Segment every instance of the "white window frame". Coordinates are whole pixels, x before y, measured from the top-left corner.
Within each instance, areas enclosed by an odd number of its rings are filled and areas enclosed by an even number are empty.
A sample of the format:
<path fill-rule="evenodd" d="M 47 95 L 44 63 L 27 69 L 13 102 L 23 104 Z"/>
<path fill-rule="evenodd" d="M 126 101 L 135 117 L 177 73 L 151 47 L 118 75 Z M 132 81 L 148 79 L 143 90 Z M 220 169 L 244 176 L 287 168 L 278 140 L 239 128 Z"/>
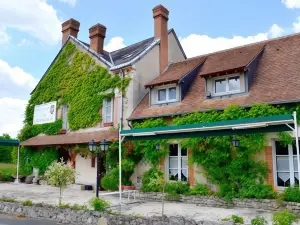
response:
<path fill-rule="evenodd" d="M 278 174 L 277 167 L 277 156 L 284 156 L 282 155 L 276 155 L 276 141 L 281 141 L 277 139 L 273 139 L 275 140 L 272 140 L 272 152 L 273 170 L 273 174 L 274 186 L 280 190 L 283 190 L 289 187 L 278 186 L 277 177 L 277 172 Z M 295 180 L 294 173 L 299 172 L 294 170 L 294 163 L 293 158 L 297 155 L 293 155 L 293 146 L 289 144 L 288 147 L 288 148 L 289 168 L 290 166 L 289 171 L 286 171 L 290 173 L 290 184 L 291 186 L 295 185 Z M 284 171 L 280 171 L 280 172 L 284 172 Z"/>
<path fill-rule="evenodd" d="M 68 114 L 69 109 L 69 105 L 63 104 L 62 107 L 62 116 L 63 126 L 62 128 L 66 130 L 69 130 Z"/>
<path fill-rule="evenodd" d="M 111 99 L 111 110 L 110 115 L 111 121 L 107 121 L 107 110 L 106 110 L 108 106 L 107 103 L 107 98 L 104 99 L 103 108 L 102 107 L 103 122 L 105 123 L 109 123 L 113 122 L 114 118 L 113 119 L 114 114 L 113 112 L 114 106 L 113 108 L 114 104 L 114 99 L 113 97 L 109 99 Z"/>
<path fill-rule="evenodd" d="M 178 150 L 177 148 L 178 154 L 178 156 L 170 156 L 168 151 L 167 160 L 167 175 L 168 173 L 167 179 L 170 181 L 175 181 L 169 179 L 170 175 L 170 169 L 177 169 L 178 175 L 178 181 L 181 181 L 181 171 L 182 169 L 186 169 L 187 171 L 187 181 L 185 181 L 186 183 L 189 179 L 189 168 L 188 163 L 186 168 L 182 168 L 181 158 L 183 157 L 187 159 L 187 162 L 188 162 L 188 149 L 187 151 L 187 155 L 185 156 L 181 156 L 181 149 L 182 149 L 180 144 L 176 143 L 172 143 L 168 145 L 172 145 L 174 144 L 178 145 Z M 170 158 L 178 158 L 177 163 L 177 168 L 170 168 Z"/>
<path fill-rule="evenodd" d="M 213 79 L 213 87 L 214 95 L 216 96 L 229 94 L 240 93 L 241 91 L 241 75 L 237 74 L 233 74 L 228 76 L 217 77 Z M 240 84 L 240 88 L 239 90 L 229 91 L 229 80 L 230 78 L 234 78 L 235 77 L 239 77 Z M 222 80 L 225 79 L 226 83 L 226 90 L 225 92 L 221 92 L 217 93 L 216 90 L 216 81 L 221 80 Z"/>
<path fill-rule="evenodd" d="M 156 91 L 157 95 L 156 93 L 157 97 L 157 103 L 165 103 L 176 102 L 178 98 L 177 87 L 178 86 L 170 86 L 168 87 L 162 87 L 157 89 Z M 159 91 L 161 90 L 166 90 L 166 100 L 160 101 L 159 100 Z M 176 96 L 176 98 L 175 99 L 171 99 L 170 101 L 169 96 L 169 89 L 172 89 L 170 88 L 175 88 Z"/>

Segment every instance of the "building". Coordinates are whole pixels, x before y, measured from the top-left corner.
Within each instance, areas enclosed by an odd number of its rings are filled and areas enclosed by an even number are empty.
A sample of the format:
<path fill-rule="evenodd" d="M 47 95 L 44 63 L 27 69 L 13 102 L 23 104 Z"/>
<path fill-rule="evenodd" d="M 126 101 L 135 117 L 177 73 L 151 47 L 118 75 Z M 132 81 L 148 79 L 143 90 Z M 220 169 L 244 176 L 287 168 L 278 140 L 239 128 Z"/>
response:
<path fill-rule="evenodd" d="M 75 183 L 82 184 L 94 184 L 97 164 L 95 158 L 83 153 L 88 151 L 88 142 L 92 140 L 98 142 L 105 139 L 109 141 L 118 140 L 118 133 L 116 129 L 121 123 L 123 127 L 129 127 L 126 120 L 130 115 L 147 92 L 144 85 L 152 80 L 165 70 L 171 62 L 183 61 L 186 57 L 174 30 L 168 28 L 169 11 L 161 5 L 157 5 L 153 10 L 154 26 L 154 33 L 152 37 L 118 50 L 109 53 L 103 49 L 106 32 L 106 27 L 99 23 L 89 29 L 90 44 L 77 39 L 80 25 L 78 21 L 71 19 L 62 24 L 62 47 L 50 66 L 32 93 L 26 113 L 25 126 L 31 133 L 23 138 L 22 146 L 32 148 L 38 151 L 46 147 L 54 147 L 59 152 L 59 156 L 76 168 L 78 175 Z M 52 103 L 55 110 L 53 119 L 47 120 L 43 113 L 38 123 L 31 121 L 38 115 L 33 115 L 36 106 L 48 110 L 48 106 L 43 103 Z M 89 96 L 89 90 L 84 90 L 87 86 L 92 87 L 93 97 Z M 100 77 L 94 84 L 88 84 L 96 75 Z M 122 88 L 126 88 L 122 99 Z M 47 128 L 54 126 L 52 132 Z M 86 100 L 82 101 L 81 96 L 85 96 Z M 89 100 L 91 104 L 83 105 Z M 73 151 L 77 147 L 80 151 Z M 124 80 L 129 81 L 126 85 Z M 121 87 L 118 82 L 122 82 Z M 100 169 L 104 171 L 104 166 Z M 81 103 L 84 107 L 80 108 Z"/>
<path fill-rule="evenodd" d="M 283 106 L 299 108 L 300 95 L 299 88 L 300 82 L 299 78 L 300 34 L 292 35 L 234 48 L 192 58 L 170 64 L 167 69 L 156 78 L 144 85 L 148 92 L 127 120 L 131 122 L 143 121 L 152 118 L 163 118 L 169 125 L 173 124 L 174 117 L 186 115 L 195 112 L 209 112 L 213 110 L 221 111 L 234 103 L 248 110 L 254 104 L 264 104 L 279 107 Z M 257 160 L 261 160 L 267 163 L 269 170 L 269 174 L 266 182 L 278 189 L 299 183 L 296 152 L 295 144 L 282 146 L 276 133 L 269 133 L 266 138 L 264 149 L 254 156 Z M 209 183 L 202 165 L 187 165 L 188 158 L 192 156 L 190 151 L 182 150 L 179 142 L 171 139 L 169 147 L 169 153 L 162 164 L 168 179 L 185 181 L 189 180 L 192 185 L 199 183 Z M 141 176 L 142 172 L 136 170 L 134 176 Z"/>

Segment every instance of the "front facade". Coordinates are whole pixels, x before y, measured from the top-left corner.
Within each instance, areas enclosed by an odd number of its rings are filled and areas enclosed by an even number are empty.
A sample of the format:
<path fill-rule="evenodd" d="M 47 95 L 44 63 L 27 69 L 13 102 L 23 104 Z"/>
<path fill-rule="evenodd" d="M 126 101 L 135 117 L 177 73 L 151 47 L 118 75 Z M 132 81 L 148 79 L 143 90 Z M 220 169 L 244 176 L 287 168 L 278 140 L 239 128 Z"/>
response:
<path fill-rule="evenodd" d="M 292 113 L 292 109 L 298 111 L 299 105 L 300 93 L 298 89 L 299 85 L 299 69 L 298 57 L 300 53 L 300 34 L 270 40 L 196 57 L 172 64 L 159 76 L 145 85 L 148 93 L 129 117 L 131 123 L 141 123 L 148 120 L 161 118 L 169 125 L 178 125 L 178 118 L 187 118 L 189 114 L 191 123 L 195 123 L 194 118 L 202 118 L 196 123 L 214 122 L 215 120 L 205 121 L 206 117 L 196 117 L 197 113 L 210 114 L 226 111 L 233 105 L 237 105 L 246 112 L 237 118 L 227 118 L 227 120 L 243 118 L 253 105 L 259 104 L 263 106 L 270 106 L 274 112 L 266 112 L 269 110 L 262 107 L 253 113 L 252 117 L 261 117 L 265 115 L 274 115 L 282 113 L 279 109 L 291 109 L 283 112 Z M 299 185 L 299 180 L 295 142 L 285 145 L 276 132 L 265 135 L 264 147 L 251 156 L 258 162 L 264 162 L 268 168 L 268 175 L 265 181 L 276 189 L 281 189 L 293 185 Z M 203 165 L 187 163 L 194 160 L 191 149 L 181 147 L 182 139 L 169 141 L 168 153 L 161 164 L 168 180 L 188 181 L 192 185 L 199 183 L 209 184 L 212 189 L 217 189 Z M 143 176 L 138 167 L 133 175 L 137 177 Z"/>

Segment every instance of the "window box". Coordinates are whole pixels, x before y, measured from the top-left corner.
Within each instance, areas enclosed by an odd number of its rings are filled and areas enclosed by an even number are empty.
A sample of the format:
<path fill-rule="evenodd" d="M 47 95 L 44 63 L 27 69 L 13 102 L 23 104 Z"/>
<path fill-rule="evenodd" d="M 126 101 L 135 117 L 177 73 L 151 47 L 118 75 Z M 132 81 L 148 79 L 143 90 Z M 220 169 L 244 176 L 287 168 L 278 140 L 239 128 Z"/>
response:
<path fill-rule="evenodd" d="M 66 129 L 62 129 L 58 132 L 61 134 L 66 134 L 67 132 L 67 130 Z"/>
<path fill-rule="evenodd" d="M 104 123 L 104 127 L 108 127 L 113 126 L 113 122 L 106 122 L 108 123 Z"/>

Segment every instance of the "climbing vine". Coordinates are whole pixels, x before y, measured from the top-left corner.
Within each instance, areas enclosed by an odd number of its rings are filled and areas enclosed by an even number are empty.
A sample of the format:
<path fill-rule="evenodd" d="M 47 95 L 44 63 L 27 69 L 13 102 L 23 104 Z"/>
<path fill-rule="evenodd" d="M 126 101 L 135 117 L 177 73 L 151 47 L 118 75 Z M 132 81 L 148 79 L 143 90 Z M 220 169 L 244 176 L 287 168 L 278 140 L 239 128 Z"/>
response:
<path fill-rule="evenodd" d="M 54 123 L 39 125 L 33 125 L 33 115 L 35 105 L 53 101 L 57 101 L 57 108 L 63 104 L 69 105 L 68 118 L 69 126 L 71 130 L 78 130 L 76 129 L 91 127 L 97 124 L 101 119 L 99 111 L 102 107 L 104 98 L 114 97 L 114 90 L 118 89 L 124 92 L 130 81 L 130 77 L 122 79 L 119 75 L 111 75 L 107 69 L 95 63 L 95 61 L 92 57 L 76 48 L 75 44 L 68 42 L 60 54 L 36 88 L 33 93 L 26 108 L 25 117 L 25 124 L 19 136 L 22 141 L 40 133 L 51 134 L 57 134 L 62 127 L 60 119 Z"/>
<path fill-rule="evenodd" d="M 219 190 L 218 194 L 229 199 L 233 197 L 269 197 L 273 195 L 271 187 L 264 185 L 264 182 L 268 174 L 268 168 L 265 162 L 255 160 L 253 156 L 263 150 L 265 145 L 265 134 L 249 134 L 245 135 L 235 135 L 240 141 L 240 148 L 233 147 L 231 141 L 232 137 L 227 136 L 215 137 L 190 138 L 179 140 L 182 146 L 192 150 L 191 162 L 202 166 L 205 170 L 206 175 L 210 182 L 219 186 Z M 243 119 L 278 115 L 285 114 L 290 114 L 296 110 L 300 114 L 300 107 L 296 105 L 292 106 L 275 106 L 263 104 L 256 104 L 249 108 L 244 108 L 237 105 L 233 105 L 227 108 L 223 111 L 217 111 L 213 110 L 206 112 L 197 112 L 173 117 L 173 125 L 196 124 L 201 123 Z M 155 162 L 159 162 L 159 158 L 165 155 L 165 149 L 160 157 L 155 149 L 156 144 L 163 146 L 167 144 L 166 140 L 155 140 L 151 141 L 142 141 L 144 142 L 135 141 L 136 146 L 144 147 L 144 153 L 146 158 L 155 166 Z M 161 119 L 151 119 L 140 122 L 134 122 L 134 128 L 148 128 L 162 126 L 166 126 L 166 123 Z M 286 143 L 292 143 L 292 138 L 286 133 L 282 132 L 277 135 Z"/>

